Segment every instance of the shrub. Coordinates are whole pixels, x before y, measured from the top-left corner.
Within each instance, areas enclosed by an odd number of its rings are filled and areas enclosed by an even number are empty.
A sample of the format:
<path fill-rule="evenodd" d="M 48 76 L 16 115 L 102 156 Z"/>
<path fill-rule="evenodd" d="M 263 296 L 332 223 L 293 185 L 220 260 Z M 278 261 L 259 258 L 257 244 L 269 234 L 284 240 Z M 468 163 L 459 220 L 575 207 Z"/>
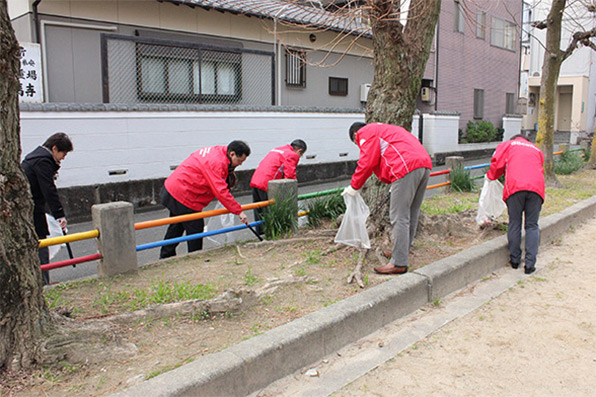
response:
<path fill-rule="evenodd" d="M 460 192 L 472 192 L 475 187 L 474 181 L 470 175 L 470 170 L 466 170 L 461 166 L 457 166 L 451 170 L 450 174 L 451 186 L 453 190 Z"/>
<path fill-rule="evenodd" d="M 318 227 L 321 223 L 323 219 L 329 219 L 334 220 L 346 211 L 345 203 L 342 196 L 338 193 L 332 195 L 324 196 L 307 202 L 306 208 L 308 212 L 308 224 L 313 227 Z"/>
<path fill-rule="evenodd" d="M 556 174 L 564 175 L 568 175 L 576 171 L 584 166 L 584 162 L 583 158 L 579 154 L 575 152 L 566 151 L 556 158 L 555 157 L 554 166 L 554 170 Z"/>
<path fill-rule="evenodd" d="M 289 235 L 297 229 L 297 209 L 292 199 L 287 199 L 283 201 L 277 201 L 272 205 L 269 206 L 267 211 L 262 214 L 263 228 L 267 239 L 277 239 Z"/>
<path fill-rule="evenodd" d="M 499 132 L 498 129 L 494 127 L 490 121 L 480 121 L 476 122 L 468 121 L 467 127 L 466 138 L 467 142 L 471 143 L 488 142 L 498 141 Z M 500 134 L 502 139 L 502 131 Z"/>

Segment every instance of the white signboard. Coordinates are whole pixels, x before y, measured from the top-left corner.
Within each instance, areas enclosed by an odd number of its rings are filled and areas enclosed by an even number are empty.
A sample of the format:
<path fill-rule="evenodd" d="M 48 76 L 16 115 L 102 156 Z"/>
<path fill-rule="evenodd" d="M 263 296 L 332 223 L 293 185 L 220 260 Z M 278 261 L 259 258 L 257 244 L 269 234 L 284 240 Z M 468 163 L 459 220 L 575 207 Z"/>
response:
<path fill-rule="evenodd" d="M 40 45 L 35 43 L 20 43 L 21 48 L 20 59 L 21 73 L 20 75 L 19 102 L 43 102 L 43 85 L 42 78 L 41 55 Z"/>

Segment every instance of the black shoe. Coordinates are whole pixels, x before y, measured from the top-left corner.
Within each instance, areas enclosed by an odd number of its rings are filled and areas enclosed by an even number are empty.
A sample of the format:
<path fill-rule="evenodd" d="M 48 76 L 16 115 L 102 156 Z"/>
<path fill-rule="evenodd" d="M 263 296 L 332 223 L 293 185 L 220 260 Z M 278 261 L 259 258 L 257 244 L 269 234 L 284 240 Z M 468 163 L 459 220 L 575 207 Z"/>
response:
<path fill-rule="evenodd" d="M 510 260 L 510 264 L 513 269 L 518 269 L 519 267 L 519 263 L 518 263 L 511 261 Z"/>
<path fill-rule="evenodd" d="M 536 269 L 535 267 L 525 267 L 524 269 L 524 273 L 527 275 L 534 273 Z"/>

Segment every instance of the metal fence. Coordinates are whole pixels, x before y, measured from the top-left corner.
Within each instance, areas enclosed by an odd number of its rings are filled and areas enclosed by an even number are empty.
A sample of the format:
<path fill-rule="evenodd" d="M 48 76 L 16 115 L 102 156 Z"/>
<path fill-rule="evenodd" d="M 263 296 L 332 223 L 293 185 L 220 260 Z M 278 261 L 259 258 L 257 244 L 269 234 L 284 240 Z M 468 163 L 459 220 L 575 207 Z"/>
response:
<path fill-rule="evenodd" d="M 274 105 L 274 53 L 265 51 L 219 47 L 193 43 L 104 34 L 102 38 L 102 60 L 103 102 L 108 103 L 137 104 L 141 103 L 182 104 Z"/>

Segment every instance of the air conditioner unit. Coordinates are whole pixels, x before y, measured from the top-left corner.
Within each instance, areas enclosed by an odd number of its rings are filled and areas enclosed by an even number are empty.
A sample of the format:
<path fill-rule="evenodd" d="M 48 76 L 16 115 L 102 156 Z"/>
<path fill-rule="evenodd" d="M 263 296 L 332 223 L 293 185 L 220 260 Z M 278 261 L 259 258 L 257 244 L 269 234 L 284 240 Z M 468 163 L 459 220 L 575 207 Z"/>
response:
<path fill-rule="evenodd" d="M 420 94 L 422 102 L 430 102 L 431 98 L 431 92 L 430 87 L 422 87 L 421 90 L 421 94 Z"/>
<path fill-rule="evenodd" d="M 367 102 L 367 99 L 371 84 L 364 83 L 366 84 L 361 84 L 360 89 L 360 101 L 363 102 Z"/>

